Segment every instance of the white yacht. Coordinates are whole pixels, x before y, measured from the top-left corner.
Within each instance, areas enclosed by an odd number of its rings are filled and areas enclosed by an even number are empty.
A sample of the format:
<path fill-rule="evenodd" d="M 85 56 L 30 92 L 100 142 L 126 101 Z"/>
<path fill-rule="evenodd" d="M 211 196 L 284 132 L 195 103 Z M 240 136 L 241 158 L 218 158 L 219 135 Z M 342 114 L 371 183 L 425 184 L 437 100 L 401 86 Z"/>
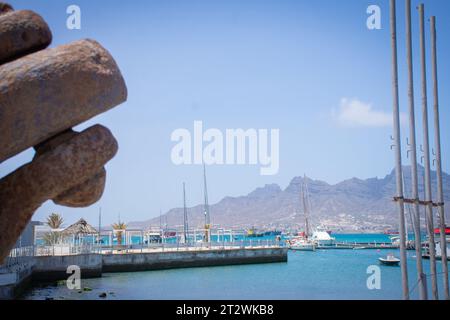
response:
<path fill-rule="evenodd" d="M 311 240 L 317 244 L 319 246 L 330 246 L 335 245 L 336 241 L 335 242 L 335 238 L 331 237 L 330 235 L 327 231 L 323 230 L 320 228 L 319 228 L 315 231 L 314 231 L 311 237 Z"/>
<path fill-rule="evenodd" d="M 335 245 L 335 238 L 331 237 L 330 234 L 332 232 L 327 232 L 327 230 L 321 226 L 311 233 L 311 228 L 309 218 L 312 206 L 311 201 L 309 195 L 309 190 L 307 182 L 307 177 L 305 175 L 301 185 L 301 202 L 303 203 L 303 207 L 305 219 L 305 231 L 302 240 L 301 236 L 296 242 L 300 243 L 299 247 L 301 248 L 305 247 L 309 249 L 310 248 L 315 251 L 316 248 L 331 246 Z M 291 249 L 295 247 L 295 243 L 291 243 Z"/>

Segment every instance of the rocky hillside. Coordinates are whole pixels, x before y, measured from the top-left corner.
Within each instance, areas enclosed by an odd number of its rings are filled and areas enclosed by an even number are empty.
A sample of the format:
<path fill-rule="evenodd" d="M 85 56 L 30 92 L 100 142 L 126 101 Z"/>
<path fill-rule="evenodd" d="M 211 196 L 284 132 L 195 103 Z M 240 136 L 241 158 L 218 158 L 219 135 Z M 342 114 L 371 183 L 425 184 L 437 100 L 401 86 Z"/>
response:
<path fill-rule="evenodd" d="M 382 179 L 375 178 L 364 180 L 355 178 L 332 185 L 325 182 L 306 178 L 309 190 L 312 206 L 311 218 L 313 225 L 323 225 L 334 231 L 346 232 L 379 231 L 389 228 L 397 228 L 397 212 L 392 198 L 395 193 L 395 172 L 393 171 Z M 304 178 L 300 177 L 295 177 L 286 189 L 282 190 L 278 185 L 273 184 L 258 188 L 246 196 L 236 197 L 226 197 L 218 203 L 211 206 L 211 219 L 213 224 L 228 227 L 244 228 L 253 226 L 257 227 L 289 229 L 296 226 L 302 226 L 304 222 L 302 206 L 300 199 L 300 188 Z M 161 219 L 171 227 L 179 226 L 182 222 L 182 208 L 177 208 L 169 211 Z M 202 226 L 204 217 L 202 204 L 189 209 L 189 226 Z M 405 167 L 404 173 L 405 177 L 406 197 L 410 196 L 411 190 L 411 182 L 410 167 Z M 130 223 L 130 226 L 148 227 L 150 225 L 159 226 L 159 218 L 147 221 Z M 447 203 L 450 199 L 450 178 L 449 174 L 444 174 L 444 189 Z M 423 168 L 419 169 L 419 191 L 423 196 Z M 433 195 L 436 191 L 436 175 L 433 171 Z M 447 205 L 447 218 L 449 212 Z"/>

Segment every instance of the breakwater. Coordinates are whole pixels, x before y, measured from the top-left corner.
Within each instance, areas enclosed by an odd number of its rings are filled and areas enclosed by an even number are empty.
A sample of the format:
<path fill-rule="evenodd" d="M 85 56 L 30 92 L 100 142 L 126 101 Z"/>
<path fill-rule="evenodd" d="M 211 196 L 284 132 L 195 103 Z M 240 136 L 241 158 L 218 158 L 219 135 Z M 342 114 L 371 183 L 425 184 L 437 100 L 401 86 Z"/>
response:
<path fill-rule="evenodd" d="M 288 259 L 287 248 L 272 247 L 270 248 L 254 248 L 212 249 L 150 252 L 110 253 L 91 253 L 75 255 L 69 255 L 37 256 L 32 258 L 27 266 L 23 267 L 27 276 L 17 277 L 13 271 L 4 278 L 10 277 L 8 281 L 0 282 L 0 299 L 12 299 L 16 297 L 33 282 L 44 282 L 68 279 L 67 268 L 72 265 L 80 267 L 82 279 L 101 277 L 103 273 L 144 271 L 183 268 L 252 264 L 286 262 Z"/>

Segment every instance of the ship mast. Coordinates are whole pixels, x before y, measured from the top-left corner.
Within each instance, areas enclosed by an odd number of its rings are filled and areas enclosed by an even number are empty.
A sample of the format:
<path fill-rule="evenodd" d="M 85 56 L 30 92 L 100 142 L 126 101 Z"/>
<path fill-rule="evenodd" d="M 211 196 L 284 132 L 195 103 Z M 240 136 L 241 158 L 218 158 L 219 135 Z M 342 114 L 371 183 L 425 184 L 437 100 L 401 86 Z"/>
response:
<path fill-rule="evenodd" d="M 102 209 L 100 206 L 99 211 L 99 219 L 98 232 L 98 236 L 97 243 L 100 244 L 101 244 L 101 221 Z"/>
<path fill-rule="evenodd" d="M 204 205 L 205 225 L 204 224 L 205 232 L 205 242 L 210 243 L 211 240 L 210 227 L 211 229 L 210 212 L 208 197 L 207 184 L 206 171 L 206 167 L 204 163 L 203 167 L 204 183 Z"/>
<path fill-rule="evenodd" d="M 304 212 L 305 222 L 305 231 L 306 237 L 309 237 L 310 235 L 309 214 L 309 213 L 307 201 L 307 197 L 306 193 L 307 193 L 306 179 L 306 175 L 304 175 L 303 183 L 301 185 L 301 194 Z"/>
<path fill-rule="evenodd" d="M 186 198 L 185 187 L 185 183 L 183 183 L 183 194 L 184 212 L 184 243 L 188 243 L 188 218 L 187 213 Z"/>
<path fill-rule="evenodd" d="M 162 211 L 160 208 L 159 215 L 159 232 L 161 236 L 161 239 L 165 238 L 164 237 L 164 230 L 162 220 Z"/>

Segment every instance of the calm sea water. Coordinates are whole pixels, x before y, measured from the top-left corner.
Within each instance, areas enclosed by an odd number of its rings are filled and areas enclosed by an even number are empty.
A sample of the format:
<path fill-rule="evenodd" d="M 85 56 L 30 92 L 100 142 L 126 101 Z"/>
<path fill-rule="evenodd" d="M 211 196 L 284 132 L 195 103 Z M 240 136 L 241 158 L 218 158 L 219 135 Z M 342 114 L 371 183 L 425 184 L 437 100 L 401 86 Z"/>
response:
<path fill-rule="evenodd" d="M 108 299 L 135 299 L 139 300 L 170 299 L 238 299 L 258 299 L 267 300 L 286 299 L 290 300 L 299 299 L 401 299 L 401 273 L 399 267 L 379 266 L 378 258 L 392 252 L 399 256 L 398 251 L 356 250 L 322 250 L 315 252 L 289 252 L 289 262 L 285 263 L 183 269 L 129 273 L 105 274 L 102 278 L 82 280 L 82 286 L 92 288 L 90 292 L 71 291 L 62 283 L 32 289 L 23 298 L 28 299 L 99 299 L 99 293 L 108 292 Z M 367 268 L 373 264 L 381 267 L 381 290 L 369 290 L 366 284 L 368 276 Z M 408 251 L 408 262 L 411 294 L 413 298 L 419 298 L 416 284 L 415 251 Z M 386 235 L 337 235 L 337 241 L 386 241 Z M 429 274 L 429 261 L 424 261 L 425 271 Z M 438 263 L 438 273 L 442 269 Z M 439 276 L 439 286 L 443 282 Z"/>

